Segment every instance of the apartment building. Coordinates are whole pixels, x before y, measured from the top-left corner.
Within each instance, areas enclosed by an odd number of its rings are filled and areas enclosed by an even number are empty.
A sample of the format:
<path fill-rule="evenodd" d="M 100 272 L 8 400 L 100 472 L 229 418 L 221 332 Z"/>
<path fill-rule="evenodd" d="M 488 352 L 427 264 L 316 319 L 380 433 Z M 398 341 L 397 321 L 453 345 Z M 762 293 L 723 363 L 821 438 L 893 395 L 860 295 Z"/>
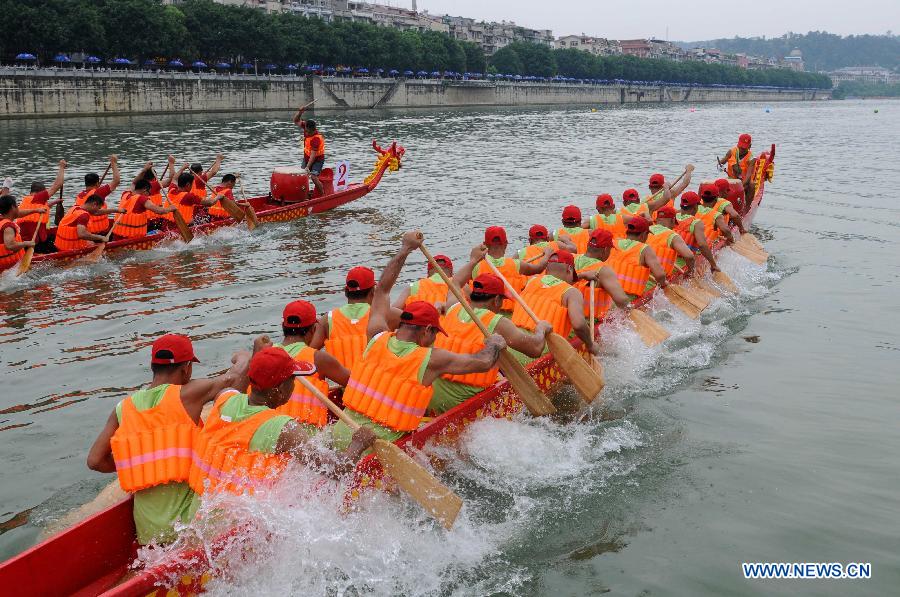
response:
<path fill-rule="evenodd" d="M 570 35 L 557 38 L 553 47 L 560 49 L 576 49 L 588 52 L 594 55 L 616 55 L 624 53 L 619 41 L 583 35 Z"/>

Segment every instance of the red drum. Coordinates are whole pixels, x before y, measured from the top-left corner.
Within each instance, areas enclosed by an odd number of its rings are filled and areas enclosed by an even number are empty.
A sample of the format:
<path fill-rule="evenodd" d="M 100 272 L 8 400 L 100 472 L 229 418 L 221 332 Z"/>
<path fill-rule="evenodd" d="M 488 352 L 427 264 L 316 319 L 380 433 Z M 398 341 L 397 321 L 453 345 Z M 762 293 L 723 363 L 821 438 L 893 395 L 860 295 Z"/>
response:
<path fill-rule="evenodd" d="M 741 214 L 745 213 L 746 204 L 744 187 L 740 179 L 728 179 L 730 189 L 727 198 L 732 204 L 738 213 Z"/>
<path fill-rule="evenodd" d="M 273 198 L 281 202 L 295 202 L 306 201 L 309 197 L 309 183 L 307 174 L 300 167 L 280 167 L 274 169 L 271 176 L 270 185 L 270 191 Z"/>

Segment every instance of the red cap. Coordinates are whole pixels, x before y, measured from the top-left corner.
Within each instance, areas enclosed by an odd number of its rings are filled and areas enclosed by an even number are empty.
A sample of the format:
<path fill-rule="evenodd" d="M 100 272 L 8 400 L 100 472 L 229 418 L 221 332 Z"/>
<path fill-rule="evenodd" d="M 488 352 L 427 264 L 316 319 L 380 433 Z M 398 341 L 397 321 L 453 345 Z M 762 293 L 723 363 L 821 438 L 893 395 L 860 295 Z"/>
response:
<path fill-rule="evenodd" d="M 187 336 L 176 334 L 167 334 L 162 336 L 153 342 L 151 352 L 151 364 L 177 364 L 187 362 L 199 362 L 194 353 L 191 340 Z"/>
<path fill-rule="evenodd" d="M 568 265 L 574 267 L 574 258 L 573 254 L 564 250 L 560 250 L 553 253 L 549 258 L 548 263 L 559 263 Z"/>
<path fill-rule="evenodd" d="M 613 245 L 613 237 L 611 232 L 605 229 L 599 228 L 591 232 L 588 244 L 593 247 L 598 248 L 611 248 Z"/>
<path fill-rule="evenodd" d="M 507 244 L 507 238 L 505 229 L 500 226 L 491 226 L 486 229 L 485 234 L 484 241 L 486 245 L 497 244 Z"/>
<path fill-rule="evenodd" d="M 716 183 L 701 183 L 699 187 L 699 195 L 704 199 L 713 199 L 718 198 L 719 191 Z"/>
<path fill-rule="evenodd" d="M 511 298 L 507 293 L 505 286 L 502 280 L 494 274 L 487 273 L 477 276 L 472 282 L 473 292 L 494 296 L 502 296 L 505 298 Z"/>
<path fill-rule="evenodd" d="M 290 328 L 305 328 L 309 327 L 315 323 L 317 319 L 317 314 L 313 305 L 307 301 L 299 300 L 290 303 L 283 309 L 283 327 Z"/>
<path fill-rule="evenodd" d="M 740 135 L 737 143 L 738 147 L 744 149 L 748 149 L 751 147 L 752 139 L 751 135 L 745 133 Z"/>
<path fill-rule="evenodd" d="M 362 266 L 356 266 L 349 271 L 346 278 L 346 289 L 353 291 L 363 290 L 367 290 L 375 286 L 375 276 L 372 269 Z"/>
<path fill-rule="evenodd" d="M 642 216 L 635 216 L 627 223 L 626 227 L 628 232 L 631 233 L 640 234 L 648 231 L 650 226 L 650 222 Z"/>
<path fill-rule="evenodd" d="M 419 326 L 430 326 L 435 328 L 440 332 L 447 335 L 440 325 L 440 317 L 439 313 L 432 303 L 421 301 L 413 301 L 406 305 L 402 311 L 400 319 L 402 323 Z"/>
<path fill-rule="evenodd" d="M 572 222 L 576 221 L 580 222 L 582 218 L 582 214 L 580 208 L 574 205 L 569 205 L 564 208 L 562 214 L 562 222 Z"/>
<path fill-rule="evenodd" d="M 633 188 L 628 188 L 623 193 L 623 203 L 628 204 L 634 202 L 640 202 L 640 197 L 639 192 Z"/>
<path fill-rule="evenodd" d="M 665 179 L 663 174 L 659 173 L 655 173 L 650 176 L 649 181 L 649 186 L 654 188 L 658 187 L 662 187 L 665 183 Z"/>
<path fill-rule="evenodd" d="M 445 270 L 452 271 L 453 267 L 452 260 L 447 256 L 442 254 L 434 255 L 434 260 Z M 434 269 L 429 261 L 427 271 L 430 272 Z"/>
<path fill-rule="evenodd" d="M 597 209 L 608 207 L 613 207 L 615 206 L 613 198 L 610 194 L 602 194 L 597 196 L 596 203 Z"/>
<path fill-rule="evenodd" d="M 674 207 L 669 205 L 665 205 L 658 210 L 657 209 L 656 216 L 658 218 L 676 218 L 676 211 Z"/>
<path fill-rule="evenodd" d="M 529 240 L 545 240 L 549 238 L 549 233 L 547 228 L 542 225 L 537 224 L 532 226 L 529 230 Z"/>
<path fill-rule="evenodd" d="M 724 178 L 720 178 L 715 181 L 715 184 L 720 194 L 722 193 L 726 193 L 730 191 L 730 184 L 728 180 Z"/>
<path fill-rule="evenodd" d="M 701 201 L 699 195 L 693 191 L 689 191 L 682 194 L 680 200 L 680 204 L 682 208 L 684 208 L 699 205 Z"/>
<path fill-rule="evenodd" d="M 250 360 L 248 374 L 252 386 L 256 389 L 264 390 L 276 387 L 292 377 L 299 375 L 309 375 L 315 372 L 315 364 L 295 361 L 283 348 L 270 346 L 256 353 Z"/>

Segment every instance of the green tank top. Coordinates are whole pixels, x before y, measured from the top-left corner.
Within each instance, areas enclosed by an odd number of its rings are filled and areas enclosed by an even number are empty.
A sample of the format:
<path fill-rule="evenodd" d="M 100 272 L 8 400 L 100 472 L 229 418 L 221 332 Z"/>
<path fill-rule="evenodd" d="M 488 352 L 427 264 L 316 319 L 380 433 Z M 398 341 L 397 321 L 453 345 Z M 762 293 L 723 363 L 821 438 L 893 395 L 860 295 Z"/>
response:
<path fill-rule="evenodd" d="M 576 271 L 580 271 L 584 268 L 591 266 L 601 261 L 602 260 L 590 257 L 585 254 L 580 254 L 575 256 L 574 262 Z"/>
<path fill-rule="evenodd" d="M 354 303 L 350 304 L 345 304 L 337 309 L 346 317 L 351 320 L 358 320 L 364 317 L 371 307 L 371 305 L 367 303 Z M 332 327 L 332 316 L 330 310 L 327 316 L 328 333 L 330 334 Z"/>
<path fill-rule="evenodd" d="M 664 226 L 657 224 L 652 224 L 649 229 L 652 235 L 657 235 L 664 234 L 668 231 L 670 231 L 670 229 Z M 668 245 L 670 248 L 675 236 L 674 234 L 669 234 L 667 240 L 667 247 Z"/>
<path fill-rule="evenodd" d="M 561 229 L 554 231 L 554 240 L 559 241 L 559 232 L 562 231 L 572 236 L 580 234 L 586 230 L 580 226 L 576 227 L 565 227 L 564 225 Z"/>
<path fill-rule="evenodd" d="M 609 226 L 615 225 L 617 218 L 617 213 L 609 214 L 602 214 L 598 213 L 591 216 L 590 220 L 590 224 L 591 230 L 597 229 L 601 220 Z"/>
<path fill-rule="evenodd" d="M 418 295 L 419 289 L 420 281 L 417 280 L 410 285 L 410 296 Z M 431 275 L 428 279 L 436 283 L 443 283 L 443 280 L 439 274 L 436 273 Z"/>
<path fill-rule="evenodd" d="M 507 257 L 494 258 L 489 255 L 485 255 L 485 259 L 490 261 L 495 267 L 500 268 L 503 264 Z M 481 263 L 479 262 L 473 270 L 473 278 L 476 277 L 482 273 L 481 268 Z M 516 266 L 517 273 L 519 271 L 520 267 L 521 260 L 514 258 L 513 260 Z M 484 269 L 489 270 L 489 267 Z M 488 271 L 487 273 L 493 273 Z"/>

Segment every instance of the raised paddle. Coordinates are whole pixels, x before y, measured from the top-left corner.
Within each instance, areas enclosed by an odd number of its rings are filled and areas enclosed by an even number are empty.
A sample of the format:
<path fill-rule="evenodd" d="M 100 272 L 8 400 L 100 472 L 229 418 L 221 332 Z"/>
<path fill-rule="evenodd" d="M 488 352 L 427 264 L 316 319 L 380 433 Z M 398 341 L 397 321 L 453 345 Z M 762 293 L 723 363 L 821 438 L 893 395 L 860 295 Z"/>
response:
<path fill-rule="evenodd" d="M 597 374 L 578 354 L 572 345 L 564 338 L 556 332 L 550 332 L 547 340 L 549 348 L 555 359 L 585 401 L 589 403 L 593 401 L 603 388 L 604 382 Z M 525 311 L 528 316 L 537 324 L 539 320 L 532 310 L 508 281 L 489 259 L 483 260 L 497 277 L 502 280 L 510 295 Z"/>
<path fill-rule="evenodd" d="M 595 281 L 591 280 L 589 284 L 590 292 L 589 317 L 590 337 L 592 343 L 594 342 L 596 330 L 595 315 Z M 597 374 L 605 384 L 603 373 L 602 366 L 598 358 L 589 352 L 586 352 L 584 356 L 585 360 Z"/>
<path fill-rule="evenodd" d="M 35 247 L 33 246 L 27 248 L 23 256 L 18 265 L 18 269 L 16 275 L 17 277 L 27 273 L 30 269 Z M 35 228 L 31 241 L 35 243 L 40 229 L 40 222 Z"/>
<path fill-rule="evenodd" d="M 105 237 L 105 240 L 101 243 L 90 253 L 80 260 L 84 263 L 97 263 L 105 250 L 107 244 L 110 240 L 114 230 L 121 219 L 125 214 L 119 214 L 114 221 L 112 226 Z"/>
<path fill-rule="evenodd" d="M 64 216 L 63 195 L 64 179 L 60 187 L 59 193 L 59 197 L 60 201 L 56 204 L 55 208 L 54 219 L 54 225 L 58 226 Z M 30 260 L 29 265 L 30 267 Z M 33 250 L 32 253 L 33 256 Z"/>
<path fill-rule="evenodd" d="M 237 176 L 239 184 L 242 205 L 245 211 L 247 219 L 248 230 L 253 230 L 259 225 L 257 215 L 251 203 L 246 198 L 242 181 L 242 175 L 238 174 Z"/>
<path fill-rule="evenodd" d="M 670 337 L 670 333 L 653 319 L 650 315 L 639 309 L 632 309 L 629 314 L 629 318 L 634 326 L 636 331 L 646 346 L 651 347 L 658 345 Z"/>
<path fill-rule="evenodd" d="M 237 223 L 242 222 L 246 216 L 245 212 L 231 199 L 226 194 L 220 194 L 219 201 L 222 206 Z M 211 187 L 207 181 L 203 181 L 207 189 L 215 196 L 218 193 Z"/>
<path fill-rule="evenodd" d="M 520 363 L 506 349 L 501 352 L 499 360 L 499 367 L 517 394 L 533 416 L 541 416 L 555 413 L 556 409 L 551 402 L 539 389 L 531 377 Z M 431 253 L 423 244 L 420 249 L 433 268 L 437 272 L 479 329 L 485 337 L 490 336 L 490 332 L 483 324 L 466 299 L 461 290 L 435 261 Z"/>
<path fill-rule="evenodd" d="M 187 223 L 176 205 L 176 210 L 172 213 L 175 224 L 180 236 L 185 244 L 190 243 L 193 239 L 193 235 Z M 163 190 L 160 183 L 160 193 L 164 198 L 168 206 L 175 206 L 168 197 L 168 193 Z"/>
<path fill-rule="evenodd" d="M 376 439 L 373 449 L 384 469 L 398 484 L 404 491 L 433 516 L 447 529 L 451 528 L 463 504 L 462 499 L 425 469 L 394 443 L 380 439 Z M 354 431 L 361 427 L 351 418 L 325 395 L 303 377 L 297 377 L 304 387 L 323 403 L 338 418 Z"/>

